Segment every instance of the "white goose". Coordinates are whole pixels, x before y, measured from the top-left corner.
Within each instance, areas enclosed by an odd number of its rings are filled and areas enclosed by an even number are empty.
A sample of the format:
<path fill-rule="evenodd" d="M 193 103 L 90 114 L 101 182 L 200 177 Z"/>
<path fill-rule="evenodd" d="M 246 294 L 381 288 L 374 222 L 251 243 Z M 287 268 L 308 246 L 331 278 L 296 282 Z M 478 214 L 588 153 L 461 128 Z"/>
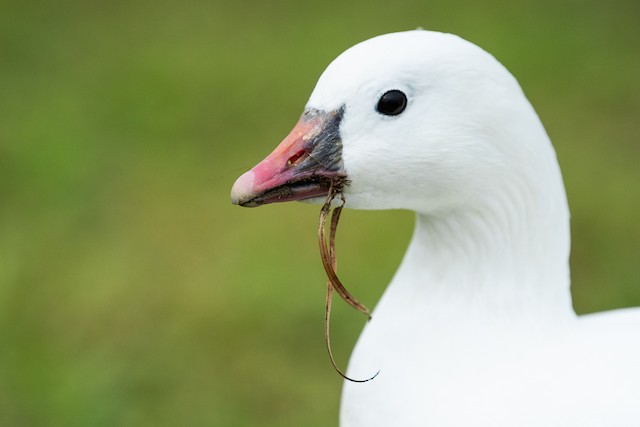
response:
<path fill-rule="evenodd" d="M 577 317 L 572 308 L 568 259 L 570 247 L 569 211 L 556 155 L 541 122 L 512 75 L 488 53 L 454 35 L 419 30 L 380 36 L 357 45 L 339 56 L 322 75 L 297 126 L 272 154 L 236 181 L 232 190 L 232 202 L 245 206 L 291 200 L 323 201 L 331 178 L 347 176 L 350 184 L 344 188 L 346 207 L 361 209 L 411 209 L 417 214 L 415 233 L 402 263 L 360 337 L 349 364 L 348 376 L 363 379 L 380 370 L 378 378 L 363 384 L 345 382 L 340 415 L 341 426 L 603 426 L 640 426 L 640 310 L 630 309 Z"/>

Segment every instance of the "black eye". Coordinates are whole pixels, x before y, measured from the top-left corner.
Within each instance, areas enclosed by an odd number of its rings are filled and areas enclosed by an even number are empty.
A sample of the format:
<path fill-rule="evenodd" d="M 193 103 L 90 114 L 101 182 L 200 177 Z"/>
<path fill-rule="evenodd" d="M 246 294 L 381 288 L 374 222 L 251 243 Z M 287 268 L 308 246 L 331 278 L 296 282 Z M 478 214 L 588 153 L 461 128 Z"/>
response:
<path fill-rule="evenodd" d="M 407 99 L 406 95 L 402 92 L 398 90 L 390 90 L 383 94 L 379 100 L 376 108 L 378 112 L 385 115 L 394 116 L 401 114 L 405 109 L 407 105 Z"/>

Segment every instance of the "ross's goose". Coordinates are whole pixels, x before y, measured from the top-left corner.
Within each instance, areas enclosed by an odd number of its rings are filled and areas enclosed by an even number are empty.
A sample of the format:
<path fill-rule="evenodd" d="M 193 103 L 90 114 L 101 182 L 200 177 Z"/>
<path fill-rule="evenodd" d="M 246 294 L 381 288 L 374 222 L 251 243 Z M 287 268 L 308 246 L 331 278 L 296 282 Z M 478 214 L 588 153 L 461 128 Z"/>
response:
<path fill-rule="evenodd" d="M 410 246 L 398 270 L 361 335 L 349 363 L 348 376 L 364 379 L 379 370 L 378 378 L 363 384 L 344 382 L 340 419 L 342 426 L 629 426 L 640 427 L 640 310 L 630 309 L 577 317 L 572 308 L 568 259 L 570 246 L 568 205 L 555 152 L 539 119 L 513 76 L 487 52 L 455 35 L 419 30 L 385 35 L 360 43 L 339 56 L 321 76 L 297 125 L 272 154 L 236 181 L 231 193 L 233 203 L 245 206 L 292 200 L 323 201 L 332 178 L 348 178 L 344 193 L 348 209 L 409 209 L 416 212 L 416 227 Z"/>

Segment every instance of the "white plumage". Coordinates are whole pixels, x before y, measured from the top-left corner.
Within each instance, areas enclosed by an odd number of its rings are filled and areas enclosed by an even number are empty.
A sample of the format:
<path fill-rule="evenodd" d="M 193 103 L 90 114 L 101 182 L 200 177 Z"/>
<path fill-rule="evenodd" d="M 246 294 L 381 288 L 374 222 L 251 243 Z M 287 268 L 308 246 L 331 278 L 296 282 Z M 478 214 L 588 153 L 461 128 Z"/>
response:
<path fill-rule="evenodd" d="M 362 209 L 410 209 L 417 213 L 416 227 L 408 252 L 359 339 L 349 364 L 348 376 L 363 379 L 380 370 L 377 379 L 363 384 L 344 383 L 340 418 L 342 427 L 369 426 L 561 426 L 640 427 L 640 310 L 630 309 L 577 317 L 571 306 L 569 263 L 569 211 L 556 155 L 541 122 L 512 75 L 488 53 L 457 36 L 427 31 L 413 31 L 376 37 L 353 47 L 337 58 L 323 73 L 306 106 L 310 109 L 345 112 L 340 127 L 344 168 L 351 183 L 345 190 L 346 207 Z M 374 106 L 387 90 L 401 90 L 409 100 L 405 111 L 393 117 L 377 113 Z"/>

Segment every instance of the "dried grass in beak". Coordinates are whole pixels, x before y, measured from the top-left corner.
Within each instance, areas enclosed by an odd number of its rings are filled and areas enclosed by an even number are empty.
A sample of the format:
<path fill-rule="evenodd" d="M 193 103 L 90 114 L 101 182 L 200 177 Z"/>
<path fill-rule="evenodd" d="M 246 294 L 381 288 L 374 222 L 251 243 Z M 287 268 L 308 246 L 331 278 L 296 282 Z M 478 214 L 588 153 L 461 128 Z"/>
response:
<path fill-rule="evenodd" d="M 337 292 L 347 304 L 366 315 L 369 320 L 371 318 L 370 311 L 349 293 L 337 276 L 337 263 L 335 247 L 335 238 L 339 220 L 345 200 L 341 190 L 345 181 L 332 182 L 325 203 L 322 207 L 319 220 L 318 239 L 323 266 L 328 277 L 324 327 L 325 335 L 325 342 L 331 362 L 336 372 L 346 380 L 359 383 L 369 381 L 375 378 L 379 373 L 379 371 L 371 377 L 363 380 L 358 380 L 347 377 L 337 366 L 332 352 L 330 338 L 330 319 L 333 289 Z M 325 235 L 325 227 L 327 218 L 331 210 L 331 205 L 338 192 L 343 203 L 334 209 L 331 216 L 330 233 L 328 246 Z"/>

